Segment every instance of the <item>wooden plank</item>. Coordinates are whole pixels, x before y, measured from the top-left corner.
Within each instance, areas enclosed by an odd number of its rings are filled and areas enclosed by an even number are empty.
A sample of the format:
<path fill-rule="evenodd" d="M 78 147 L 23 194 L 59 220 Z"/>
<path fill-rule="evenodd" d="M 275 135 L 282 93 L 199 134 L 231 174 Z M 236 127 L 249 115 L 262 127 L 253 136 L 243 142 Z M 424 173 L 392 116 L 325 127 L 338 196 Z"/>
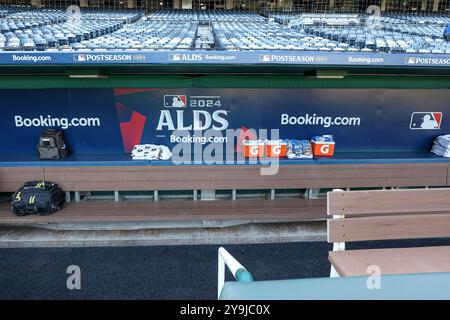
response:
<path fill-rule="evenodd" d="M 298 188 L 374 187 L 381 186 L 438 186 L 445 185 L 447 181 L 446 174 L 448 167 L 444 164 L 427 166 L 397 165 L 287 165 L 281 166 L 278 174 L 271 176 L 261 176 L 260 171 L 261 166 L 164 166 L 130 167 L 45 167 L 45 179 L 61 184 L 66 190 L 75 191 L 104 191 L 111 190 L 110 184 L 116 186 L 116 190 L 162 190 L 223 189 L 265 189 Z"/>
<path fill-rule="evenodd" d="M 440 272 L 450 272 L 450 246 L 439 246 L 435 247 L 400 248 L 392 249 L 381 249 L 357 250 L 334 252 L 329 252 L 329 260 L 341 276 L 358 276 L 367 275 L 367 268 L 370 266 L 379 266 L 382 275 L 393 274 L 433 273 Z"/>
<path fill-rule="evenodd" d="M 328 192 L 329 205 L 328 210 L 329 215 L 341 214 L 348 215 L 356 214 L 360 215 L 365 214 L 388 213 L 416 212 L 439 211 L 450 211 L 450 188 L 438 188 L 434 189 L 421 189 L 399 190 L 381 190 L 359 191 L 338 191 Z"/>
<path fill-rule="evenodd" d="M 7 192 L 9 193 L 17 191 L 20 187 L 22 187 L 25 181 L 28 181 L 29 180 L 24 180 L 24 181 L 10 182 L 0 182 L 0 192 Z"/>
<path fill-rule="evenodd" d="M 27 181 L 39 181 L 44 180 L 44 171 L 42 167 L 0 167 L 0 192 L 14 192 L 22 186 Z"/>
<path fill-rule="evenodd" d="M 360 165 L 351 166 L 345 165 L 324 166 L 324 165 L 281 165 L 277 175 L 286 179 L 295 179 L 300 176 L 309 178 L 313 178 L 318 175 L 323 177 L 338 178 L 348 178 L 365 176 L 372 177 L 383 177 L 387 176 L 402 177 L 413 177 L 436 176 L 447 173 L 447 167 L 443 166 L 420 166 L 414 167 L 397 165 L 395 166 L 390 165 L 385 167 L 375 166 L 369 164 L 364 167 Z M 198 177 L 204 174 L 209 176 L 214 175 L 219 178 L 229 178 L 230 175 L 239 177 L 243 175 L 243 178 L 247 179 L 260 176 L 261 166 L 247 165 L 249 166 L 172 166 L 122 167 L 46 167 L 45 170 L 46 175 L 57 174 L 66 174 L 71 177 L 75 173 L 85 174 L 88 173 L 99 173 L 104 172 L 108 174 L 114 173 L 126 173 L 128 174 L 146 172 L 151 173 L 157 180 L 163 178 L 168 174 L 177 176 L 182 175 Z M 270 179 L 270 175 L 261 177 Z"/>
<path fill-rule="evenodd" d="M 76 203 L 72 202 L 67 204 L 64 209 L 52 215 L 40 216 L 16 217 L 10 211 L 9 204 L 0 204 L 0 224 L 64 223 L 97 222 L 134 222 L 157 221 L 189 221 L 212 220 L 259 220 L 282 221 L 324 220 L 326 216 L 324 200 L 286 199 L 278 199 L 273 201 L 265 200 L 244 200 L 192 201 L 128 201 L 120 202 L 91 200 L 84 202 Z"/>
<path fill-rule="evenodd" d="M 12 173 L 10 172 L 17 173 L 37 172 L 43 172 L 43 167 L 37 166 L 28 166 L 30 167 L 22 166 L 13 166 L 15 167 L 0 166 L 0 174 L 7 173 Z"/>
<path fill-rule="evenodd" d="M 161 170 L 151 166 L 149 167 L 141 167 L 131 170 L 117 170 L 117 168 L 102 168 L 98 170 L 94 168 L 70 168 L 70 170 L 55 170 L 47 168 L 45 172 L 46 179 L 50 180 L 59 179 L 67 181 L 114 181 L 126 179 L 136 181 L 142 181 L 153 180 L 157 181 L 170 179 L 181 180 L 209 180 L 213 179 L 218 180 L 272 180 L 275 178 L 280 180 L 317 179 L 366 179 L 373 178 L 377 179 L 382 178 L 437 178 L 443 181 L 441 178 L 446 175 L 446 168 L 430 169 L 426 167 L 415 170 L 400 168 L 386 168 L 346 169 L 337 167 L 333 169 L 324 170 L 317 166 L 313 168 L 306 169 L 302 167 L 293 169 L 288 166 L 280 166 L 278 173 L 274 176 L 262 176 L 259 168 L 252 166 L 237 168 L 230 166 L 225 168 L 221 167 L 203 167 L 199 168 L 185 167 L 180 168 L 176 167 L 169 169 Z"/>
<path fill-rule="evenodd" d="M 121 191 L 158 190 L 185 190 L 218 189 L 222 190 L 241 189 L 291 189 L 314 188 L 335 188 L 358 187 L 406 186 L 422 186 L 427 185 L 431 186 L 444 184 L 445 177 L 437 179 L 435 178 L 419 178 L 413 179 L 409 178 L 395 179 L 338 179 L 292 180 L 279 180 L 275 177 L 271 180 L 217 180 L 213 179 L 209 180 L 174 180 L 167 176 L 167 180 L 153 181 L 135 181 L 125 180 L 103 181 L 71 181 L 61 180 L 54 176 L 53 179 L 47 179 L 61 185 L 67 191 L 110 191 L 113 189 Z"/>
<path fill-rule="evenodd" d="M 429 238 L 450 237 L 450 209 L 448 213 L 409 215 L 387 216 L 367 217 L 344 219 L 330 219 L 327 221 L 328 225 L 328 242 L 344 242 L 374 240 L 422 238 Z"/>
<path fill-rule="evenodd" d="M 80 168 L 90 171 L 125 171 L 129 172 L 136 171 L 142 171 L 143 167 L 155 172 L 182 171 L 208 171 L 212 169 L 217 170 L 252 170 L 259 171 L 262 166 L 258 165 L 237 165 L 216 165 L 212 166 L 204 165 L 182 165 L 178 166 L 174 165 L 164 166 L 83 166 L 49 166 L 45 167 L 45 171 L 56 172 L 62 172 L 79 171 Z M 291 170 L 295 171 L 303 169 L 307 171 L 314 169 L 320 168 L 320 170 L 335 170 L 339 168 L 343 170 L 351 170 L 368 169 L 372 170 L 377 169 L 404 169 L 408 170 L 413 169 L 417 170 L 424 169 L 447 169 L 448 165 L 447 163 L 426 163 L 425 165 L 422 163 L 402 163 L 400 164 L 302 164 L 298 165 L 288 164 L 280 166 L 287 170 Z"/>
<path fill-rule="evenodd" d="M 447 184 L 445 185 L 450 186 L 450 164 L 448 164 L 447 169 Z"/>
<path fill-rule="evenodd" d="M 0 168 L 0 192 L 13 192 L 22 185 L 24 181 L 45 179 L 61 184 L 66 191 L 111 191 L 113 185 L 115 190 L 123 191 L 154 190 L 231 189 L 278 189 L 301 188 L 335 188 L 358 187 L 403 186 L 442 186 L 447 184 L 447 164 L 430 164 L 426 166 L 419 164 L 401 164 L 375 165 L 369 164 L 343 165 L 282 165 L 278 174 L 271 176 L 260 176 L 261 166 L 246 165 L 228 166 L 164 166 L 130 167 L 126 166 L 108 167 L 10 167 Z"/>

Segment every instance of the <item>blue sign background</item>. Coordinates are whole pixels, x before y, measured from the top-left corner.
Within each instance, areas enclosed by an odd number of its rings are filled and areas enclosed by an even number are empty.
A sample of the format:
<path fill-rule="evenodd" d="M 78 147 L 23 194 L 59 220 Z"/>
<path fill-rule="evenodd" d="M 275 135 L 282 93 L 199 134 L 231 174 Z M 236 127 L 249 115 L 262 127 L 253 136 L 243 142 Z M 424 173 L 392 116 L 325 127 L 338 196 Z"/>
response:
<path fill-rule="evenodd" d="M 450 133 L 450 103 L 450 90 L 408 90 L 374 89 L 201 89 L 171 89 L 136 93 L 117 97 L 117 100 L 134 107 L 137 111 L 149 117 L 143 136 L 143 141 L 147 143 L 154 142 L 168 144 L 168 137 L 155 138 L 162 133 L 156 130 L 160 110 L 165 109 L 163 105 L 164 94 L 179 95 L 186 95 L 188 99 L 187 110 L 194 109 L 189 107 L 189 96 L 220 96 L 224 110 L 228 110 L 229 129 L 237 129 L 242 127 L 258 129 L 280 129 L 280 138 L 308 138 L 314 135 L 333 134 L 339 146 L 339 150 L 347 150 L 364 149 L 425 150 L 430 148 L 433 140 L 437 135 Z M 360 118 L 360 126 L 331 126 L 327 128 L 322 125 L 281 125 L 281 116 L 284 113 L 297 117 L 308 115 L 311 116 Z M 439 130 L 410 130 L 410 124 L 412 112 L 443 112 L 442 122 Z M 185 123 L 192 123 L 192 117 L 185 118 Z M 171 109 L 172 118 L 177 118 Z"/>
<path fill-rule="evenodd" d="M 0 114 L 0 126 L 5 135 L 0 147 L 0 153 L 12 153 L 27 154 L 35 152 L 38 141 L 39 135 L 43 127 L 16 127 L 14 118 L 17 114 L 23 118 L 33 119 L 40 116 L 58 118 L 91 117 L 100 118 L 100 127 L 77 127 L 71 126 L 64 130 L 66 138 L 73 152 L 89 154 L 116 153 L 123 152 L 117 114 L 114 108 L 114 98 L 112 89 L 79 90 L 57 89 L 49 89 L 47 90 L 0 90 L 0 99 L 2 103 Z"/>
<path fill-rule="evenodd" d="M 169 145 L 170 130 L 156 131 L 163 109 L 169 112 L 175 125 L 177 121 L 177 111 L 183 111 L 183 125 L 193 124 L 193 111 L 198 110 L 210 113 L 219 110 L 226 111 L 229 130 L 244 127 L 258 129 L 280 129 L 280 138 L 308 138 L 314 135 L 325 134 L 334 134 L 338 150 L 429 150 L 435 136 L 450 133 L 450 90 L 442 89 L 431 90 L 389 89 L 164 89 L 132 90 L 118 94 L 118 90 L 110 89 L 50 89 L 48 90 L 0 90 L 0 98 L 3 104 L 0 113 L 0 125 L 4 134 L 0 149 L 0 153 L 29 154 L 34 153 L 41 127 L 16 127 L 14 118 L 17 114 L 24 118 L 36 118 L 42 116 L 77 118 L 100 118 L 100 126 L 86 127 L 69 127 L 65 132 L 71 146 L 77 154 L 115 154 L 124 152 L 120 124 L 129 121 L 133 111 L 145 116 L 146 120 L 141 139 L 141 143 L 159 143 Z M 334 118 L 339 117 L 360 118 L 360 125 L 348 126 L 298 125 L 281 125 L 281 114 L 287 114 L 294 117 L 317 116 Z M 440 130 L 410 130 L 411 116 L 413 112 L 443 112 Z M 220 97 L 220 106 L 204 107 L 191 107 L 192 96 L 209 96 Z M 186 107 L 177 109 L 164 107 L 164 95 L 186 95 L 187 99 Z M 117 104 L 123 105 L 128 112 L 118 114 Z"/>

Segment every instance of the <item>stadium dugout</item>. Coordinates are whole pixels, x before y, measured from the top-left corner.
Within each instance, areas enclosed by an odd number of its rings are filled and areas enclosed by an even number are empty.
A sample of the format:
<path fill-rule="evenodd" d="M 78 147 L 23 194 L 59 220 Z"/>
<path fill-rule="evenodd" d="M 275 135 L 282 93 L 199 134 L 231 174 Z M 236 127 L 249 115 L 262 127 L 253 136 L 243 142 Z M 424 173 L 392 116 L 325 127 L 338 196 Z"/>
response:
<path fill-rule="evenodd" d="M 325 2 L 291 1 L 281 8 L 278 3 L 254 1 L 111 1 L 95 5 L 81 0 L 77 8 L 72 1 L 0 1 L 0 95 L 5 106 L 0 112 L 1 125 L 10 135 L 0 147 L 0 192 L 10 195 L 27 181 L 47 180 L 60 184 L 66 193 L 66 207 L 55 215 L 19 217 L 11 215 L 8 200 L 0 204 L 0 225 L 27 225 L 61 223 L 144 222 L 174 225 L 219 226 L 237 223 L 284 221 L 327 220 L 325 192 L 330 189 L 449 187 L 449 160 L 429 152 L 435 136 L 448 132 L 450 43 L 443 38 L 443 31 L 448 24 L 448 2 L 438 0 L 431 2 L 406 1 L 406 8 L 394 1 L 375 1 L 382 11 L 379 19 L 366 11 L 366 1 L 357 5 L 336 1 Z M 261 176 L 262 162 L 222 164 L 191 163 L 178 165 L 169 160 L 131 160 L 132 146 L 141 143 L 171 144 L 169 130 L 158 130 L 158 122 L 162 119 L 162 128 L 170 128 L 168 117 L 181 128 L 202 124 L 230 129 L 279 129 L 283 139 L 309 138 L 316 135 L 331 134 L 337 141 L 335 154 L 332 158 L 281 159 L 278 174 Z M 35 150 L 40 131 L 55 118 L 66 133 L 74 155 L 61 161 L 39 160 Z M 422 131 L 421 121 L 427 115 L 435 126 Z M 179 102 L 177 108 L 166 103 L 174 98 Z"/>

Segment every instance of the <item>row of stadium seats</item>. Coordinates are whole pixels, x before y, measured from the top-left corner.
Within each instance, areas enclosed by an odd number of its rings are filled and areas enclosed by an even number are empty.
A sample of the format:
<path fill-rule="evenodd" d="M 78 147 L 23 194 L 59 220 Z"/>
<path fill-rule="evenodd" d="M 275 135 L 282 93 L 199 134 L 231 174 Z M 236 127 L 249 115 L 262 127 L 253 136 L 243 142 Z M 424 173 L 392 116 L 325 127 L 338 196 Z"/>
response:
<path fill-rule="evenodd" d="M 187 21 L 200 22 L 215 22 L 220 21 L 241 22 L 261 22 L 266 21 L 264 17 L 255 13 L 243 12 L 229 12 L 218 10 L 204 10 L 200 11 L 188 10 L 162 10 L 148 15 L 148 19 L 153 20 Z"/>
<path fill-rule="evenodd" d="M 441 26 L 445 26 L 447 25 L 449 21 L 449 16 L 447 15 L 435 14 L 421 14 L 417 15 L 405 14 L 398 14 L 386 13 L 386 16 L 406 21 L 413 24 L 436 24 Z"/>
<path fill-rule="evenodd" d="M 32 10 L 32 8 L 31 6 L 21 5 L 9 5 L 1 4 L 0 7 L 0 18 L 2 18 L 8 15 L 8 14 L 12 14 L 17 12 L 21 12 L 25 11 Z"/>
<path fill-rule="evenodd" d="M 362 23 L 370 17 L 376 17 L 376 15 L 356 14 L 324 13 L 297 13 L 275 12 L 277 13 L 267 12 L 266 17 L 273 19 L 281 24 L 288 24 L 292 23 L 296 25 L 301 24 L 307 25 L 336 26 L 358 25 Z M 388 24 L 403 23 L 423 25 L 426 24 L 433 24 L 442 26 L 446 26 L 449 22 L 449 15 L 437 14 L 408 14 L 384 12 L 379 18 L 385 23 Z"/>
<path fill-rule="evenodd" d="M 311 26 L 315 25 L 336 26 L 349 26 L 356 25 L 360 24 L 361 20 L 360 16 L 356 14 L 320 14 L 304 13 L 299 15 L 293 14 L 288 15 L 286 14 L 278 15 L 280 14 L 273 15 L 269 15 L 269 18 L 274 18 L 275 21 L 281 24 L 288 25 L 300 25 Z"/>

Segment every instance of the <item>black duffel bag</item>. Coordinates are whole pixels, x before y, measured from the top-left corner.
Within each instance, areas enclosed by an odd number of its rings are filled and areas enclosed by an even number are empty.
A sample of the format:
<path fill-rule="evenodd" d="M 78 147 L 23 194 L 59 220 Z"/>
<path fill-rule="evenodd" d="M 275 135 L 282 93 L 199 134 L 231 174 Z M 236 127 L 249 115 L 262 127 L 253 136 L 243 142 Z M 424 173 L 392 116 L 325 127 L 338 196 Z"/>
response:
<path fill-rule="evenodd" d="M 34 181 L 30 182 L 26 182 L 24 186 L 19 189 L 12 197 L 12 212 L 18 216 L 24 216 L 30 214 L 46 215 L 51 214 L 61 209 L 65 201 L 64 193 L 62 189 L 59 185 L 50 182 L 42 181 Z"/>

